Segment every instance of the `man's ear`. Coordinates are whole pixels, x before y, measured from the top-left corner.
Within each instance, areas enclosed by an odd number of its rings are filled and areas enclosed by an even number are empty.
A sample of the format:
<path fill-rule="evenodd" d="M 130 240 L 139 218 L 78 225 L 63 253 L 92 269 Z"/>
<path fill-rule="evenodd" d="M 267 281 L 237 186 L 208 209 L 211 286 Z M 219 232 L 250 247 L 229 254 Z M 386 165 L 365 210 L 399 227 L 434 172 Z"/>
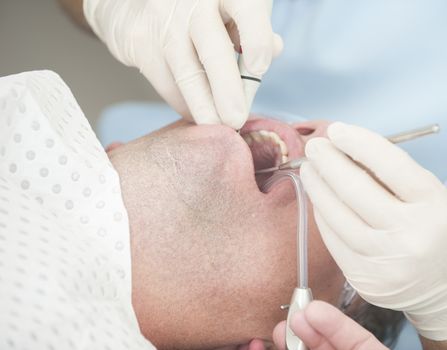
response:
<path fill-rule="evenodd" d="M 114 142 L 112 143 L 105 148 L 105 151 L 108 153 L 119 147 L 123 145 L 125 143 L 119 142 Z"/>

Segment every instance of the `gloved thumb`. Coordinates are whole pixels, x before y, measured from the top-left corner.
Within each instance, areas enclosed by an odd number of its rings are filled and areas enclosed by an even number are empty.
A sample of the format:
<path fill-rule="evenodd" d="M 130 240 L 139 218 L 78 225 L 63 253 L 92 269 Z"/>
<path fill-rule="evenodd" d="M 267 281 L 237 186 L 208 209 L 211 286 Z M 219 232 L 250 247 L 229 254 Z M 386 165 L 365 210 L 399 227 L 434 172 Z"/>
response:
<path fill-rule="evenodd" d="M 277 58 L 282 52 L 284 48 L 284 43 L 282 38 L 279 34 L 275 33 L 274 32 L 273 43 L 273 58 Z"/>

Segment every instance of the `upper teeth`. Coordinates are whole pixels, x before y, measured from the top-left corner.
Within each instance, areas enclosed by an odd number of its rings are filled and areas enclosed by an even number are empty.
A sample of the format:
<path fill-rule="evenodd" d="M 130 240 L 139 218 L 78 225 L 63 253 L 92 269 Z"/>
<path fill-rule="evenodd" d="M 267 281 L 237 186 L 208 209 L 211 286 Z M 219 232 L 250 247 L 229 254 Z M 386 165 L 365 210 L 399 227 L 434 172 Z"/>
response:
<path fill-rule="evenodd" d="M 250 147 L 254 142 L 259 142 L 257 143 L 268 141 L 272 142 L 277 145 L 278 145 L 281 152 L 282 158 L 282 163 L 288 162 L 288 149 L 286 144 L 280 137 L 277 133 L 271 131 L 263 130 L 253 131 L 247 134 L 243 135 L 243 138 Z"/>

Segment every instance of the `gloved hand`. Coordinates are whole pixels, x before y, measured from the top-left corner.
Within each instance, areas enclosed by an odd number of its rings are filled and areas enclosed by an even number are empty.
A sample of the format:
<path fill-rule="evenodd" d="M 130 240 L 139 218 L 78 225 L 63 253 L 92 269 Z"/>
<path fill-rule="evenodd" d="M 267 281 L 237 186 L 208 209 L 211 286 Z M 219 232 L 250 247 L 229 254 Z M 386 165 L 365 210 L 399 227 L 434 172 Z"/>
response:
<path fill-rule="evenodd" d="M 95 33 L 105 42 L 112 53 L 121 63 L 139 68 L 162 97 L 182 116 L 189 119 L 193 118 L 199 124 L 225 124 L 236 129 L 240 128 L 248 117 L 248 111 L 234 50 L 240 43 L 243 49 L 244 59 L 248 71 L 256 77 L 263 75 L 270 65 L 273 56 L 278 54 L 282 47 L 281 39 L 273 33 L 270 21 L 271 1 L 261 0 L 88 0 L 84 0 L 84 15 Z"/>
<path fill-rule="evenodd" d="M 405 152 L 382 137 L 364 129 L 335 122 L 328 129 L 328 138 L 317 138 L 307 142 L 306 155 L 310 161 L 302 166 L 301 175 L 304 186 L 314 206 L 315 218 L 325 244 L 350 283 L 366 301 L 381 307 L 403 311 L 423 337 L 434 340 L 446 340 L 447 334 L 447 189 L 434 175 L 420 166 Z"/>
<path fill-rule="evenodd" d="M 306 345 L 310 350 L 317 349 L 321 349 L 344 350 L 348 349 L 367 350 L 383 350 L 388 349 L 377 340 L 372 334 L 357 323 L 330 304 L 320 301 L 313 301 L 303 310 L 295 314 L 292 319 L 291 326 L 292 330 Z M 286 350 L 286 343 L 285 339 L 286 329 L 286 322 L 284 321 L 276 326 L 273 334 L 273 338 L 277 349 L 282 350 Z"/>

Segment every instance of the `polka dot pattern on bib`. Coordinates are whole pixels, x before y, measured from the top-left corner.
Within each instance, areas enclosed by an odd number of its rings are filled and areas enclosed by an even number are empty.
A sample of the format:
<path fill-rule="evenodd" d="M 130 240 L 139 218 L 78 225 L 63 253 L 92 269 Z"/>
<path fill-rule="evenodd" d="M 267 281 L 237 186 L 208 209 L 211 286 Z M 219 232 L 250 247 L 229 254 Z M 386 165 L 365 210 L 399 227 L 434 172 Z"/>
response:
<path fill-rule="evenodd" d="M 46 71 L 38 71 L 0 78 L 0 311 L 0 349 L 76 349 L 80 347 L 92 349 L 153 349 L 152 345 L 141 335 L 131 303 L 131 279 L 128 219 L 119 188 L 119 178 L 70 91 L 57 74 Z"/>

